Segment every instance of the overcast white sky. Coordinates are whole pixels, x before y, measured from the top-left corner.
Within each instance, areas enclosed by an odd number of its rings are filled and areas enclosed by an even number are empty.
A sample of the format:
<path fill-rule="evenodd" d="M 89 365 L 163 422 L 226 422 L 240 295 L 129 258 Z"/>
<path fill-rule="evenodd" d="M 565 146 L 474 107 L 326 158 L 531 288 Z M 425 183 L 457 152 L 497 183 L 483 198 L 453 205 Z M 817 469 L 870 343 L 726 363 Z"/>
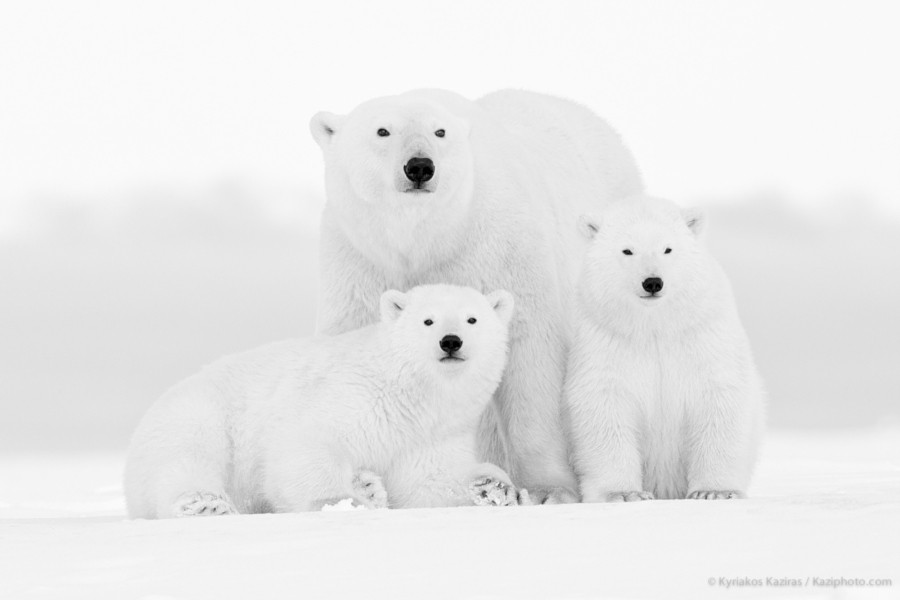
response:
<path fill-rule="evenodd" d="M 0 210 L 48 193 L 89 199 L 154 185 L 203 186 L 224 178 L 321 191 L 321 159 L 307 131 L 308 117 L 321 108 L 343 113 L 367 98 L 425 86 L 451 88 L 471 97 L 508 86 L 551 92 L 587 103 L 620 130 L 637 155 L 651 192 L 683 200 L 700 197 L 727 198 L 763 190 L 778 190 L 800 203 L 826 203 L 836 196 L 868 196 L 891 213 L 900 216 L 900 8 L 894 2 L 592 2 L 258 2 L 239 4 L 227 2 L 5 2 L 0 9 Z"/>
<path fill-rule="evenodd" d="M 347 111 L 364 99 L 425 86 L 450 88 L 473 98 L 509 85 L 581 100 L 615 125 L 633 148 L 651 191 L 686 203 L 778 193 L 814 211 L 798 218 L 789 206 L 763 202 L 717 208 L 711 242 L 731 277 L 771 395 L 773 427 L 863 426 L 896 415 L 898 345 L 897 281 L 883 275 L 897 270 L 900 201 L 900 3 L 753 2 L 490 2 L 248 3 L 242 6 L 221 2 L 0 2 L 0 357 L 1 453 L 4 447 L 121 447 L 144 408 L 165 388 L 217 356 L 313 329 L 316 292 L 315 234 L 323 195 L 321 154 L 308 133 L 307 121 L 317 110 Z M 822 219 L 863 203 L 893 218 Z"/>

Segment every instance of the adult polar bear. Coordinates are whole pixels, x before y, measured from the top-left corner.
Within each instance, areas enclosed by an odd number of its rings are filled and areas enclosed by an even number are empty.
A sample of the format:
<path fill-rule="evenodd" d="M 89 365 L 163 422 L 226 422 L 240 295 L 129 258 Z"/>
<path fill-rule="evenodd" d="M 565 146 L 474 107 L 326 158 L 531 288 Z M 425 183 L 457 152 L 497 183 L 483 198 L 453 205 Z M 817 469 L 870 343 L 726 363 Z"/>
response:
<path fill-rule="evenodd" d="M 575 233 L 578 215 L 604 206 L 608 201 L 643 191 L 638 167 L 615 131 L 588 109 L 568 101 L 532 92 L 505 90 L 471 101 L 446 90 L 421 90 L 367 101 L 345 116 L 322 112 L 314 115 L 309 126 L 324 155 L 327 199 L 321 226 L 321 291 L 317 329 L 325 334 L 338 334 L 378 321 L 380 297 L 386 289 L 407 289 L 426 283 L 451 283 L 483 290 L 506 289 L 515 296 L 517 311 L 511 327 L 509 364 L 493 405 L 483 419 L 481 441 L 484 459 L 506 467 L 516 484 L 528 489 L 534 502 L 574 502 L 575 479 L 568 459 L 560 412 L 574 286 L 583 253 L 583 243 Z"/>

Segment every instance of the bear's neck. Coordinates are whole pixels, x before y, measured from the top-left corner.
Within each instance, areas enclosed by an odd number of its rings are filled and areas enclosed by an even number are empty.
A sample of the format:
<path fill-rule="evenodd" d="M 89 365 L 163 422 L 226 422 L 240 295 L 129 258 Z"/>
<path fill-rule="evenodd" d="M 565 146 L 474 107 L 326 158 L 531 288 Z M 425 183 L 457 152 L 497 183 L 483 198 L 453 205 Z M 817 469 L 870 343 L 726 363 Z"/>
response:
<path fill-rule="evenodd" d="M 382 355 L 382 372 L 386 375 L 385 388 L 386 394 L 381 395 L 381 410 L 387 422 L 416 430 L 422 435 L 429 436 L 470 426 L 474 426 L 487 406 L 499 381 L 499 375 L 493 378 L 487 373 L 473 371 L 451 375 L 442 372 L 433 365 L 423 364 L 420 356 L 410 356 L 408 350 L 404 352 L 392 347 L 386 339 Z"/>
<path fill-rule="evenodd" d="M 471 247 L 470 239 L 478 225 L 474 222 L 479 211 L 474 205 L 471 188 L 456 192 L 450 199 L 436 194 L 412 198 L 401 202 L 351 197 L 327 205 L 325 218 L 336 224 L 349 244 L 371 263 L 388 276 L 426 273 L 436 265 L 456 260 Z M 328 197 L 341 197 L 338 193 Z"/>
<path fill-rule="evenodd" d="M 728 317 L 728 311 L 723 309 L 723 305 L 715 292 L 694 294 L 682 294 L 662 300 L 660 306 L 640 306 L 631 298 L 616 298 L 610 295 L 598 301 L 593 299 L 579 286 L 578 317 L 582 327 L 601 332 L 629 343 L 636 343 L 642 340 L 656 340 L 670 338 L 683 341 L 717 326 Z"/>

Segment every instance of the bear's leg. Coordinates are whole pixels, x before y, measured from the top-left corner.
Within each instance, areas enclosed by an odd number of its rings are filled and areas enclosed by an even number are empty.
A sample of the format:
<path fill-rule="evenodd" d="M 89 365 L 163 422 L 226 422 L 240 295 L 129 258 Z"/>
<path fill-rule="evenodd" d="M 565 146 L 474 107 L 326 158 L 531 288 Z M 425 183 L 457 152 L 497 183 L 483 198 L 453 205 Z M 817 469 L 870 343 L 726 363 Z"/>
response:
<path fill-rule="evenodd" d="M 547 340 L 555 340 L 556 336 L 533 331 L 522 336 L 511 345 L 507 370 L 495 397 L 507 444 L 508 462 L 506 466 L 512 478 L 527 490 L 534 504 L 545 504 L 577 502 L 576 481 L 568 460 L 568 452 L 561 421 L 560 406 L 564 368 L 564 347 L 560 339 L 554 344 L 548 344 Z"/>
<path fill-rule="evenodd" d="M 316 333 L 332 336 L 363 327 L 379 320 L 379 300 L 382 293 L 391 287 L 379 270 L 361 254 L 347 238 L 331 209 L 327 206 L 322 217 L 320 236 L 319 294 L 316 327 Z"/>
<path fill-rule="evenodd" d="M 222 473 L 224 458 L 220 461 L 215 457 L 194 457 L 184 457 L 180 464 L 170 462 L 168 469 L 161 469 L 157 478 L 157 498 L 156 513 L 159 518 L 237 514 L 237 510 L 226 492 Z"/>
<path fill-rule="evenodd" d="M 463 428 L 466 433 L 432 441 L 429 445 L 412 448 L 403 455 L 395 458 L 385 476 L 385 481 L 390 494 L 392 506 L 398 508 L 415 508 L 484 505 L 503 505 L 516 504 L 516 489 L 506 472 L 492 464 L 479 462 L 475 435 L 475 422 L 469 428 Z"/>
<path fill-rule="evenodd" d="M 266 497 L 276 512 L 301 512 L 321 510 L 323 506 L 335 504 L 343 500 L 351 499 L 365 506 L 373 506 L 378 503 L 380 478 L 367 471 L 355 471 L 352 466 L 323 447 L 293 443 L 287 446 L 270 447 L 266 464 L 264 487 Z"/>
<path fill-rule="evenodd" d="M 478 451 L 477 455 L 486 462 L 498 465 L 509 465 L 509 456 L 507 451 L 508 443 L 505 438 L 504 428 L 502 426 L 502 420 L 496 399 L 487 406 L 479 421 L 477 437 Z"/>
<path fill-rule="evenodd" d="M 597 502 L 636 501 L 652 499 L 653 495 L 643 490 L 642 473 L 642 459 L 637 436 L 638 429 L 638 408 L 625 392 L 601 385 L 597 386 L 588 384 L 569 390 L 569 399 L 574 409 L 570 424 L 574 462 L 579 476 L 582 502 Z"/>
<path fill-rule="evenodd" d="M 134 434 L 126 463 L 125 476 L 125 490 L 130 516 L 144 518 L 168 518 L 193 514 L 223 514 L 236 511 L 230 501 L 227 506 L 210 498 L 215 497 L 227 498 L 227 487 L 231 458 L 231 447 L 226 431 L 226 418 L 215 391 L 196 385 L 190 385 L 174 392 L 163 402 L 153 407 L 144 418 Z M 200 504 L 184 499 L 193 494 L 203 493 Z"/>
<path fill-rule="evenodd" d="M 733 499 L 746 497 L 746 490 L 750 474 L 753 451 L 752 447 L 753 441 L 751 406 L 742 395 L 731 390 L 712 390 L 697 398 L 689 410 L 687 453 L 687 499 Z"/>

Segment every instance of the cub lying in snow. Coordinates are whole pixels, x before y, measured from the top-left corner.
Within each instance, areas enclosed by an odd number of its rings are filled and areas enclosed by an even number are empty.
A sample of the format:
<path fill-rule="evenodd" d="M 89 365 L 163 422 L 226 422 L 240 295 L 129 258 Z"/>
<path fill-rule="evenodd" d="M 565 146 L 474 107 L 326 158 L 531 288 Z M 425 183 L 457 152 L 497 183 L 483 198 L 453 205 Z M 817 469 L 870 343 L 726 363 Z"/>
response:
<path fill-rule="evenodd" d="M 577 292 L 576 340 L 571 352 L 565 397 L 574 461 L 584 502 L 680 498 L 713 499 L 743 497 L 748 487 L 762 429 L 764 406 L 762 387 L 726 276 L 699 240 L 706 218 L 697 211 L 682 211 L 668 201 L 637 197 L 616 203 L 597 216 L 583 216 L 579 226 L 590 242 Z"/>
<path fill-rule="evenodd" d="M 508 325 L 514 308 L 511 295 L 501 290 L 485 296 L 470 288 L 439 285 L 417 287 L 405 294 L 394 290 L 382 294 L 380 322 L 345 334 L 276 343 L 218 361 L 170 390 L 145 415 L 132 439 L 125 470 L 125 492 L 131 517 L 156 518 L 205 514 L 306 511 L 349 497 L 366 507 L 418 507 L 475 504 L 516 504 L 517 493 L 508 475 L 497 466 L 476 460 L 476 426 L 500 381 L 506 362 Z"/>

